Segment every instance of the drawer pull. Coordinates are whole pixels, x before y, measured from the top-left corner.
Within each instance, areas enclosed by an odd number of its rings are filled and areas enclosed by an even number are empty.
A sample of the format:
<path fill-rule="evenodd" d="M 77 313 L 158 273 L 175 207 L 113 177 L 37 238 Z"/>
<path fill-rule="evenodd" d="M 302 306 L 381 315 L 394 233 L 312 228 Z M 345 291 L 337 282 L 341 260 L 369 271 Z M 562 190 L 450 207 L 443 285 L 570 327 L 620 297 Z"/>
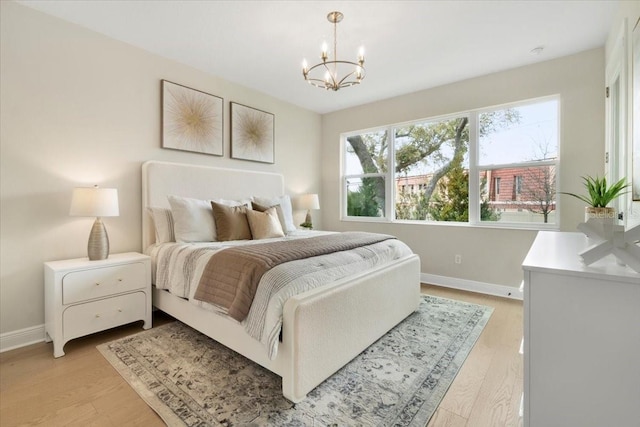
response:
<path fill-rule="evenodd" d="M 123 310 L 119 308 L 118 311 L 119 312 L 121 313 L 122 311 Z"/>
<path fill-rule="evenodd" d="M 96 282 L 95 285 L 98 286 L 101 284 L 98 282 Z"/>
<path fill-rule="evenodd" d="M 98 318 L 100 317 L 100 314 L 96 314 L 95 317 Z"/>
<path fill-rule="evenodd" d="M 118 282 L 122 282 L 124 280 L 122 278 L 118 278 Z"/>

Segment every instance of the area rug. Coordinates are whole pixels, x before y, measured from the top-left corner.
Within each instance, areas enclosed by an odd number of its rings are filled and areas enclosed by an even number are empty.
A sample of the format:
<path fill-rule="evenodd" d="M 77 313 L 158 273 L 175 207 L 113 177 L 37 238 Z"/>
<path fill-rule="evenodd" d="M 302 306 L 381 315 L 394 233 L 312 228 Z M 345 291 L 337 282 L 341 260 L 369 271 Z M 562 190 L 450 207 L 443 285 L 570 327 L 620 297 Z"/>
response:
<path fill-rule="evenodd" d="M 147 403 L 170 426 L 406 426 L 425 427 L 481 333 L 493 310 L 489 307 L 424 295 L 419 309 L 310 393 L 304 401 L 294 405 L 281 395 L 281 378 L 178 321 L 98 346 L 104 356 Z"/>

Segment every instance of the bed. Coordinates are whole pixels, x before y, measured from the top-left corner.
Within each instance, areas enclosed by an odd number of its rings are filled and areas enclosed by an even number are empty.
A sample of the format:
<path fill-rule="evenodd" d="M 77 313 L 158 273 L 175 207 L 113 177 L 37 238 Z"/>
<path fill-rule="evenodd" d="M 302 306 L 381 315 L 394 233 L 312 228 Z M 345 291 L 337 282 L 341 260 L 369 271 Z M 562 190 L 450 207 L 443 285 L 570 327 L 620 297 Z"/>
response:
<path fill-rule="evenodd" d="M 313 389 L 417 309 L 420 299 L 420 262 L 417 255 L 409 253 L 399 258 L 339 279 L 288 298 L 284 304 L 281 316 L 281 330 L 276 357 L 267 352 L 262 344 L 247 333 L 242 323 L 197 305 L 185 298 L 154 286 L 152 305 L 282 377 L 282 395 L 293 402 L 299 402 Z M 144 251 L 148 253 L 156 247 L 156 229 L 148 208 L 170 208 L 168 195 L 208 200 L 213 198 L 239 200 L 251 197 L 274 198 L 284 194 L 284 179 L 280 174 L 154 161 L 148 161 L 142 165 L 142 203 L 143 207 L 142 242 Z"/>

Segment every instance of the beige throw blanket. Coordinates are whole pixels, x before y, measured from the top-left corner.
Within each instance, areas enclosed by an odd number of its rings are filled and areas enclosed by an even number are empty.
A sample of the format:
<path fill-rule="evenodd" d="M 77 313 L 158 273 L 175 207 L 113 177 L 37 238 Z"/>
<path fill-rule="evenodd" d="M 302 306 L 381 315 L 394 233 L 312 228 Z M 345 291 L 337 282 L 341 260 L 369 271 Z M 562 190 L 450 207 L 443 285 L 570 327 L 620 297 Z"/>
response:
<path fill-rule="evenodd" d="M 227 310 L 229 316 L 241 322 L 248 314 L 259 283 L 263 275 L 270 269 L 282 263 L 356 248 L 395 238 L 389 235 L 360 232 L 346 232 L 309 238 L 265 243 L 224 249 L 212 255 L 205 268 L 194 296 L 195 299 L 217 305 Z"/>

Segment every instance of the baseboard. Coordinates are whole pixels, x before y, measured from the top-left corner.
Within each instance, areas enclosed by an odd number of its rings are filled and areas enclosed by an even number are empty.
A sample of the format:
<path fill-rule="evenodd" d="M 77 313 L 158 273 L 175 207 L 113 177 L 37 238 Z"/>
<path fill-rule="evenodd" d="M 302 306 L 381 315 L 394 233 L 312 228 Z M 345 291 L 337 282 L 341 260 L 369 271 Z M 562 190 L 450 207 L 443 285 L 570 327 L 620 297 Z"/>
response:
<path fill-rule="evenodd" d="M 520 300 L 523 300 L 523 293 L 518 287 L 514 287 L 475 281 L 451 277 L 425 273 L 421 273 L 421 282 L 429 284 L 457 289 L 491 295 Z"/>
<path fill-rule="evenodd" d="M 0 353 L 44 341 L 45 331 L 45 324 L 0 334 Z"/>

